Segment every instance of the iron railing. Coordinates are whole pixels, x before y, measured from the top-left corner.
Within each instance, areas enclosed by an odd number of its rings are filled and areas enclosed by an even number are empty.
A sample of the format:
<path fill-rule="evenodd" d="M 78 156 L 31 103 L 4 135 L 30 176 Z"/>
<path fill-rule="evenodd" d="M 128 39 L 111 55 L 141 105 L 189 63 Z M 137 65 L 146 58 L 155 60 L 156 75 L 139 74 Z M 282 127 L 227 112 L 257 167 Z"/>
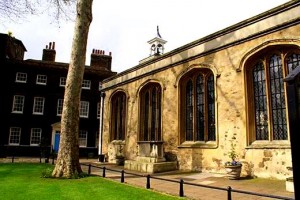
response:
<path fill-rule="evenodd" d="M 99 166 L 93 166 L 95 165 L 81 163 L 81 165 L 89 167 L 88 168 L 88 174 L 90 175 L 93 167 L 94 168 L 102 169 L 102 177 L 105 178 L 106 176 L 106 170 L 115 172 L 120 173 L 120 182 L 123 183 L 125 182 L 125 174 L 132 175 L 140 177 L 145 177 L 146 181 L 146 188 L 149 189 L 151 188 L 151 179 L 153 179 L 170 182 L 177 183 L 179 184 L 179 191 L 178 193 L 180 197 L 184 197 L 184 186 L 193 186 L 211 189 L 225 191 L 227 192 L 227 200 L 232 200 L 232 193 L 237 193 L 256 196 L 265 197 L 274 199 L 289 200 L 295 200 L 294 198 L 279 196 L 275 195 L 265 194 L 247 191 L 244 190 L 234 189 L 230 186 L 226 188 L 219 187 L 200 184 L 195 183 L 187 182 L 182 179 L 178 180 L 167 179 L 152 175 L 143 175 L 130 172 L 127 172 L 123 170 L 111 169 L 104 166 L 103 167 Z"/>

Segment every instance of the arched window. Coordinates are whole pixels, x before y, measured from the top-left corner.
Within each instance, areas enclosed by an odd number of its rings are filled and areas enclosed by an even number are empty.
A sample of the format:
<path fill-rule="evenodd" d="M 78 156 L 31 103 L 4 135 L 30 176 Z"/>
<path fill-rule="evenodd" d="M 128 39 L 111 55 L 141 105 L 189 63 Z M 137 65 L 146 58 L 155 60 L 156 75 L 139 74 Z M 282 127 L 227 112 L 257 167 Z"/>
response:
<path fill-rule="evenodd" d="M 288 140 L 288 132 L 286 98 L 285 92 L 284 77 L 293 69 L 300 65 L 300 54 L 291 52 L 287 50 L 272 50 L 267 53 L 263 53 L 251 59 L 248 63 L 247 76 L 248 110 L 250 138 L 250 142 L 261 141 Z"/>
<path fill-rule="evenodd" d="M 161 135 L 161 86 L 157 83 L 150 83 L 147 85 L 141 90 L 140 95 L 140 135 L 139 140 L 142 141 L 160 141 L 162 140 Z"/>
<path fill-rule="evenodd" d="M 190 141 L 196 142 L 197 141 L 207 142 L 208 141 L 216 141 L 215 124 L 215 97 L 214 80 L 214 76 L 211 70 L 207 69 L 196 69 L 198 70 L 193 70 L 187 74 L 181 79 L 180 84 L 181 108 L 180 106 L 181 128 L 181 142 Z"/>
<path fill-rule="evenodd" d="M 126 95 L 125 93 L 120 91 L 120 92 L 115 93 L 111 99 L 111 141 L 114 140 L 125 140 L 126 117 Z"/>

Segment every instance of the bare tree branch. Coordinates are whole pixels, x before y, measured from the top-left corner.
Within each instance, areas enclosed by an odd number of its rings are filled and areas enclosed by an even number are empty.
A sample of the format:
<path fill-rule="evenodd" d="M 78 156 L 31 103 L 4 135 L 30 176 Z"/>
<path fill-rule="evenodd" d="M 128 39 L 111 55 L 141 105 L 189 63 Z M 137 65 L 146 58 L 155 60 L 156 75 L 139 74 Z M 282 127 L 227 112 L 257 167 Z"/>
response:
<path fill-rule="evenodd" d="M 4 23 L 5 21 L 17 23 L 21 21 L 26 21 L 30 15 L 39 15 L 44 14 L 46 11 L 50 17 L 51 15 L 52 22 L 56 22 L 58 24 L 62 21 L 74 21 L 75 17 L 75 10 L 76 0 L 0 0 L 0 17 L 1 19 L 0 23 Z"/>
<path fill-rule="evenodd" d="M 35 14 L 35 6 L 34 2 L 30 2 L 27 0 L 22 1 L 12 0 L 0 0 L 0 15 L 2 19 L 4 18 L 9 20 L 12 21 L 16 21 L 28 14 Z"/>

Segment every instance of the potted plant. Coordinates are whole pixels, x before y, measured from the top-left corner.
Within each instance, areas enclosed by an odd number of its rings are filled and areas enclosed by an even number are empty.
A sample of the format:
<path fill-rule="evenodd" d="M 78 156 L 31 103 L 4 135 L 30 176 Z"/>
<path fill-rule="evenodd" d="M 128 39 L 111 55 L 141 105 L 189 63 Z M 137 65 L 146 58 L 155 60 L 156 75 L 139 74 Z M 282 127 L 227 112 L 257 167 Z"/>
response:
<path fill-rule="evenodd" d="M 228 178 L 233 180 L 235 179 L 239 179 L 240 177 L 242 165 L 241 162 L 237 161 L 238 155 L 236 151 L 236 140 L 235 136 L 233 136 L 230 141 L 230 149 L 228 153 L 227 154 L 230 159 L 230 161 L 225 162 L 225 169 L 227 173 L 228 177 Z"/>

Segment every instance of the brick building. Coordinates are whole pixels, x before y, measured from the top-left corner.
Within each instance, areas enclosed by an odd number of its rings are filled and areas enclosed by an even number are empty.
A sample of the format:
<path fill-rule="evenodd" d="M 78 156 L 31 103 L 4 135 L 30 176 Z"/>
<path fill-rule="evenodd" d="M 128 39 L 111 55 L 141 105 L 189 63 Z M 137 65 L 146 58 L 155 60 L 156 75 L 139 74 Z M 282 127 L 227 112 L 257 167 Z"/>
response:
<path fill-rule="evenodd" d="M 47 153 L 58 150 L 61 117 L 64 92 L 68 68 L 68 63 L 55 62 L 56 51 L 54 42 L 49 43 L 43 51 L 42 60 L 23 60 L 26 49 L 21 40 L 19 40 L 6 34 L 0 34 L 0 65 L 5 72 L 1 77 L 1 100 L 0 111 L 2 118 L 0 137 L 0 156 L 8 156 L 14 154 L 17 156 L 39 156 L 42 151 Z M 81 156 L 93 155 L 97 155 L 99 126 L 99 105 L 100 95 L 99 90 L 102 80 L 117 73 L 111 71 L 111 53 L 107 56 L 103 50 L 92 50 L 90 66 L 85 66 L 84 79 L 82 85 L 80 112 L 79 143 Z"/>

